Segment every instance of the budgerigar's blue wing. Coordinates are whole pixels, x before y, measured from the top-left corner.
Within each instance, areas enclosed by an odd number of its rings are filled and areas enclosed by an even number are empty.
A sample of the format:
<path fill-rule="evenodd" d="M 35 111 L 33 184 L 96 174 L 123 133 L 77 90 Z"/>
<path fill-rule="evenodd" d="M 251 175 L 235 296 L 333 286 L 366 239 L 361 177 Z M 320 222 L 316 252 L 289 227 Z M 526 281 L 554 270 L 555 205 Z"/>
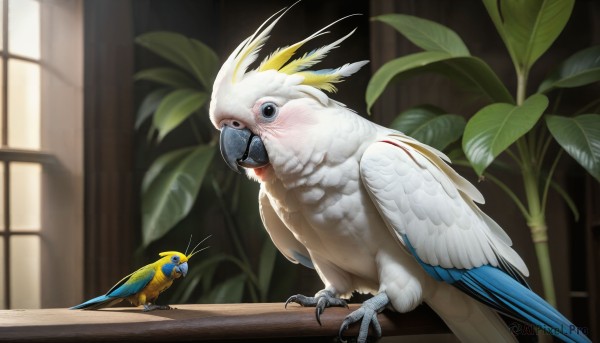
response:
<path fill-rule="evenodd" d="M 78 309 L 95 310 L 111 306 L 119 302 L 123 299 L 139 292 L 151 281 L 155 274 L 154 265 L 151 264 L 143 267 L 131 274 L 126 276 L 110 289 L 106 294 L 89 300 L 81 304 L 71 307 L 71 309 Z"/>
<path fill-rule="evenodd" d="M 120 281 L 108 291 L 106 295 L 110 297 L 114 297 L 123 298 L 133 295 L 139 292 L 151 281 L 154 276 L 156 272 L 153 264 L 142 267 L 133 273 L 127 276 Z"/>

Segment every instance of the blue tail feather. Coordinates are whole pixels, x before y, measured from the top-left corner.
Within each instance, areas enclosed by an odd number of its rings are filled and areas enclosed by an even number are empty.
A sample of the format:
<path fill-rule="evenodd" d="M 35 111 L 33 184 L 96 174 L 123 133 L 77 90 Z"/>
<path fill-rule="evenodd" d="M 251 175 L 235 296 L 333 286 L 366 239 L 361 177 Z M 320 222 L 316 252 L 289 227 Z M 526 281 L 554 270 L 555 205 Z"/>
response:
<path fill-rule="evenodd" d="M 409 241 L 405 239 L 408 249 L 428 274 L 437 280 L 452 284 L 475 299 L 504 314 L 519 320 L 532 323 L 542 332 L 553 335 L 566 342 L 587 343 L 592 341 L 582 332 L 585 331 L 577 327 L 544 300 L 528 288 L 527 284 L 519 278 L 515 278 L 499 268 L 487 265 L 469 269 L 446 268 L 429 265 L 421 260 Z"/>
<path fill-rule="evenodd" d="M 121 298 L 117 298 L 111 297 L 104 295 L 94 298 L 89 300 L 81 304 L 72 307 L 69 309 L 90 309 L 90 310 L 103 308 L 111 305 L 122 300 Z"/>
<path fill-rule="evenodd" d="M 486 293 L 493 295 L 496 304 L 505 309 L 505 313 L 530 322 L 546 332 L 555 336 L 567 342 L 592 342 L 582 333 L 583 332 L 544 300 L 532 291 L 525 287 L 497 268 L 490 266 L 484 266 L 469 270 L 464 273 L 464 278 L 469 279 L 481 285 Z"/>

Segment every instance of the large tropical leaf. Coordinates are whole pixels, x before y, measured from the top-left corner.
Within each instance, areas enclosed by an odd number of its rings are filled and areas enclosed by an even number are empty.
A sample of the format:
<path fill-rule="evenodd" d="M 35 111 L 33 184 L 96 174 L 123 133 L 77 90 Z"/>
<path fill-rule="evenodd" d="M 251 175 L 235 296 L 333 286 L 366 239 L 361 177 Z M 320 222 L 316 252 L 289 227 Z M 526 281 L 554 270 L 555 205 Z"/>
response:
<path fill-rule="evenodd" d="M 215 303 L 237 303 L 241 302 L 243 295 L 244 288 L 247 277 L 245 274 L 239 274 L 215 286 L 212 292 L 203 298 Z"/>
<path fill-rule="evenodd" d="M 377 70 L 370 80 L 366 92 L 367 109 L 369 113 L 372 106 L 377 99 L 383 92 L 389 83 L 397 76 L 405 72 L 421 67 L 425 65 L 443 60 L 452 56 L 447 53 L 446 52 L 426 51 L 401 57 L 385 63 L 379 70 Z"/>
<path fill-rule="evenodd" d="M 155 161 L 147 174 L 143 183 L 142 206 L 142 229 L 144 246 L 163 236 L 176 224 L 189 213 L 194 203 L 206 172 L 216 150 L 214 146 L 203 145 L 195 147 L 177 150 L 164 155 Z"/>
<path fill-rule="evenodd" d="M 574 0 L 482 0 L 512 58 L 517 70 L 529 69 L 535 62 L 552 44 L 564 28 L 570 17 L 574 4 Z"/>
<path fill-rule="evenodd" d="M 156 110 L 153 123 L 159 132 L 159 140 L 162 140 L 166 135 L 180 124 L 193 113 L 201 108 L 205 104 L 209 97 L 207 93 L 191 89 L 177 89 L 166 95 Z"/>
<path fill-rule="evenodd" d="M 568 58 L 540 84 L 538 92 L 546 92 L 554 88 L 568 88 L 586 85 L 600 80 L 600 46 L 593 46 L 578 52 Z"/>
<path fill-rule="evenodd" d="M 406 134 L 441 151 L 451 143 L 459 139 L 463 132 L 466 124 L 465 119 L 460 116 L 452 114 L 447 114 L 442 110 L 433 106 L 424 105 L 411 108 L 398 115 L 390 125 L 390 127 Z"/>
<path fill-rule="evenodd" d="M 401 34 L 416 45 L 427 51 L 432 51 L 445 52 L 453 56 L 470 56 L 469 51 L 460 37 L 452 30 L 438 23 L 428 20 L 408 15 L 400 14 L 388 14 L 375 17 L 373 19 L 383 22 L 395 28 Z"/>
<path fill-rule="evenodd" d="M 562 116 L 552 115 L 546 116 L 546 123 L 552 135 L 565 151 L 571 156 L 595 178 L 600 181 L 600 114 L 585 114 L 571 118 Z"/>
<path fill-rule="evenodd" d="M 197 40 L 188 38 L 183 35 L 176 33 L 159 31 L 142 34 L 136 38 L 136 43 L 141 45 L 182 68 L 192 74 L 204 87 L 208 91 L 211 89 L 214 78 L 219 68 L 219 61 L 215 52 L 203 43 Z"/>
<path fill-rule="evenodd" d="M 368 112 L 390 82 L 414 76 L 415 74 L 429 72 L 441 74 L 482 95 L 491 101 L 513 103 L 514 99 L 501 81 L 489 66 L 479 58 L 467 56 L 454 57 L 445 52 L 428 51 L 405 56 L 385 63 L 373 76 L 369 82 L 366 92 L 366 99 Z"/>
<path fill-rule="evenodd" d="M 193 88 L 198 87 L 197 83 L 185 73 L 177 69 L 168 67 L 159 67 L 157 68 L 153 68 L 142 70 L 138 72 L 134 75 L 134 80 L 144 80 L 151 81 L 163 84 L 169 86 L 180 88 Z"/>
<path fill-rule="evenodd" d="M 463 150 L 478 175 L 482 175 L 484 171 L 498 155 L 531 129 L 542 115 L 548 104 L 548 100 L 543 94 L 536 94 L 529 98 L 520 106 L 503 103 L 498 103 L 487 106 L 476 113 L 467 123 L 463 137 Z"/>
<path fill-rule="evenodd" d="M 273 244 L 270 239 L 266 239 L 262 249 L 259 262 L 258 277 L 258 283 L 259 289 L 261 296 L 261 301 L 266 301 L 269 289 L 269 285 L 271 280 L 277 254 L 277 250 Z"/>
<path fill-rule="evenodd" d="M 514 99 L 511 94 L 497 75 L 486 62 L 476 57 L 469 56 L 467 57 L 455 57 L 423 67 L 421 71 L 429 71 L 443 75 L 456 82 L 467 90 L 480 95 L 492 102 L 499 102 L 514 103 Z"/>
<path fill-rule="evenodd" d="M 189 303 L 192 294 L 199 289 L 204 291 L 208 291 L 214 275 L 220 263 L 227 260 L 226 254 L 221 253 L 217 253 L 208 257 L 200 259 L 197 261 L 189 262 L 191 266 L 187 276 L 182 281 L 170 298 L 170 303 Z"/>
<path fill-rule="evenodd" d="M 166 95 L 171 91 L 167 88 L 160 88 L 153 91 L 147 95 L 142 102 L 138 110 L 135 124 L 135 128 L 139 129 L 142 124 L 155 112 L 158 106 Z"/>

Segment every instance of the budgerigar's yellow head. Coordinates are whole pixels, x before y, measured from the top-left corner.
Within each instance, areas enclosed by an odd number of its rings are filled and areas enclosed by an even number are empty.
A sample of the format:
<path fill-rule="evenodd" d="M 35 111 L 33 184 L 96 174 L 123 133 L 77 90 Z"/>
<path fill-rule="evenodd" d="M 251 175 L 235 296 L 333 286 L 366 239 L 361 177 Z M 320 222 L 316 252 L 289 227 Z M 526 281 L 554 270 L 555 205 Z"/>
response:
<path fill-rule="evenodd" d="M 210 235 L 197 244 L 188 255 L 187 251 L 191 242 L 191 236 L 185 254 L 177 251 L 170 251 L 158 253 L 162 257 L 159 262 L 164 273 L 177 279 L 180 276 L 186 276 L 188 271 L 188 261 L 195 254 L 208 248 L 206 247 L 196 250 L 204 241 L 210 237 Z"/>

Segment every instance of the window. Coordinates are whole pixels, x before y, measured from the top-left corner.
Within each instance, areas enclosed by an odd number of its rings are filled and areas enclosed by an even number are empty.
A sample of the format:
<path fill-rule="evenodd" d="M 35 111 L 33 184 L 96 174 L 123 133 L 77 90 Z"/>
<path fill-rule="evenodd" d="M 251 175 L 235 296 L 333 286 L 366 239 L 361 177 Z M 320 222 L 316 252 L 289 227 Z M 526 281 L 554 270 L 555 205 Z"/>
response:
<path fill-rule="evenodd" d="M 81 186 L 82 160 L 81 156 L 82 86 L 81 2 L 69 0 L 0 0 L 0 41 L 1 57 L 0 80 L 3 89 L 0 98 L 0 308 L 36 308 L 66 305 L 65 296 L 56 296 L 56 287 L 64 288 L 64 292 L 75 292 L 78 299 L 81 294 L 81 276 L 75 275 L 75 271 L 82 275 L 80 263 L 68 262 L 69 257 L 81 260 Z M 54 289 L 45 296 L 44 291 L 47 287 Z M 76 285 L 70 286 L 72 280 Z"/>

